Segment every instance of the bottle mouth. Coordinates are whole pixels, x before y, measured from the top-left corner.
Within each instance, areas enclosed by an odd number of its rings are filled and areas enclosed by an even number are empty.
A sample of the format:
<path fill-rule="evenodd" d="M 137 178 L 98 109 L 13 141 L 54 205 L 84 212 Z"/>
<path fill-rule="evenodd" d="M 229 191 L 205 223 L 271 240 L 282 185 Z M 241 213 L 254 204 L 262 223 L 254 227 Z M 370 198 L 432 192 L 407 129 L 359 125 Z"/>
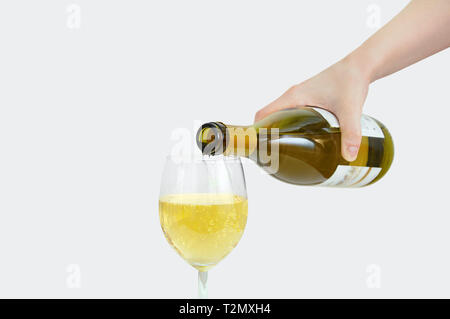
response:
<path fill-rule="evenodd" d="M 197 145 L 204 155 L 221 155 L 225 151 L 227 143 L 226 139 L 227 137 L 226 131 L 226 127 L 223 123 L 219 122 L 210 122 L 204 124 L 198 129 L 196 139 Z"/>

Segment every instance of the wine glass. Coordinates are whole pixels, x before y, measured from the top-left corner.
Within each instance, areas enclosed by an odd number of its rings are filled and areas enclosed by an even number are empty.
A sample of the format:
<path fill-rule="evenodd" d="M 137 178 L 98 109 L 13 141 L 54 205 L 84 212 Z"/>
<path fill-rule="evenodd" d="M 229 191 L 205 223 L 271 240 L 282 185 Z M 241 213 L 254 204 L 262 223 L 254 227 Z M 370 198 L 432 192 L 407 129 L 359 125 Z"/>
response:
<path fill-rule="evenodd" d="M 214 156 L 208 157 L 184 159 L 173 157 L 167 158 L 162 178 L 159 202 L 159 211 L 161 227 L 168 242 L 178 253 L 181 257 L 198 270 L 198 298 L 207 298 L 206 282 L 209 270 L 230 253 L 237 244 L 242 236 L 247 220 L 248 206 L 245 179 L 241 160 L 237 157 Z"/>

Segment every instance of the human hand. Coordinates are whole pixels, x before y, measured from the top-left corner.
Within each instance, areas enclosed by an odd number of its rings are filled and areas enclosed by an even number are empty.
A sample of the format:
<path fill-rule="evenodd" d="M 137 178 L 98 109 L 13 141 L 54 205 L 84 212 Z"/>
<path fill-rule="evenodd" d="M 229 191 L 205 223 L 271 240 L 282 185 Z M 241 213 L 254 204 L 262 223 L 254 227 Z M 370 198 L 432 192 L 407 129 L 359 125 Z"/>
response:
<path fill-rule="evenodd" d="M 442 50 L 450 47 L 450 0 L 412 0 L 401 12 L 354 51 L 345 58 L 308 80 L 292 87 L 277 99 L 256 113 L 255 122 L 276 111 L 286 108 L 298 106 L 317 106 L 328 110 L 336 115 L 340 123 L 342 133 L 341 144 L 342 156 L 349 161 L 356 159 L 361 140 L 360 118 L 370 83 L 393 73 Z"/>
<path fill-rule="evenodd" d="M 342 156 L 350 162 L 356 159 L 361 141 L 361 126 L 360 121 L 363 105 L 367 95 L 370 81 L 361 68 L 349 58 L 340 61 L 313 77 L 303 82 L 288 89 L 284 94 L 268 105 L 257 112 L 255 116 L 255 122 L 260 120 L 268 115 L 281 109 L 299 106 L 314 106 L 326 109 L 330 111 L 336 115 L 339 121 L 342 133 L 341 138 L 341 148 Z"/>

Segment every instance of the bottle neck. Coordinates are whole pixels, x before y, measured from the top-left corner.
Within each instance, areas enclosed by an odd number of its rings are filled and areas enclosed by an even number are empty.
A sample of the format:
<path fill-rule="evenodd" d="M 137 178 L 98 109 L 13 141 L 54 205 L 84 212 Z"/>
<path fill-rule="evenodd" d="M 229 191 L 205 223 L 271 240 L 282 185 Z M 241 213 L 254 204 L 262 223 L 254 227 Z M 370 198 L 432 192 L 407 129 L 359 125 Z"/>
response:
<path fill-rule="evenodd" d="M 219 154 L 245 157 L 249 157 L 254 153 L 257 148 L 258 140 L 257 130 L 252 126 L 240 126 L 226 125 L 220 122 L 210 122 L 202 125 L 198 131 L 196 139 L 198 147 L 199 147 L 203 154 L 208 155 L 221 155 Z"/>

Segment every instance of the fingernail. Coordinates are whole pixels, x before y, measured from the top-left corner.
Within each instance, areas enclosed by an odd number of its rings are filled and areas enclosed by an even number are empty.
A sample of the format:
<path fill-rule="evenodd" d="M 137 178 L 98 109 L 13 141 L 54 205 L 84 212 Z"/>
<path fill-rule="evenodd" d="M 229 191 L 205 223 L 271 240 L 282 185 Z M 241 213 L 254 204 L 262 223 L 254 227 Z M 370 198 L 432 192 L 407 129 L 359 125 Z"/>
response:
<path fill-rule="evenodd" d="M 347 148 L 348 154 L 350 158 L 350 161 L 352 161 L 356 159 L 358 152 L 358 147 L 354 145 L 351 145 L 347 146 Z"/>

